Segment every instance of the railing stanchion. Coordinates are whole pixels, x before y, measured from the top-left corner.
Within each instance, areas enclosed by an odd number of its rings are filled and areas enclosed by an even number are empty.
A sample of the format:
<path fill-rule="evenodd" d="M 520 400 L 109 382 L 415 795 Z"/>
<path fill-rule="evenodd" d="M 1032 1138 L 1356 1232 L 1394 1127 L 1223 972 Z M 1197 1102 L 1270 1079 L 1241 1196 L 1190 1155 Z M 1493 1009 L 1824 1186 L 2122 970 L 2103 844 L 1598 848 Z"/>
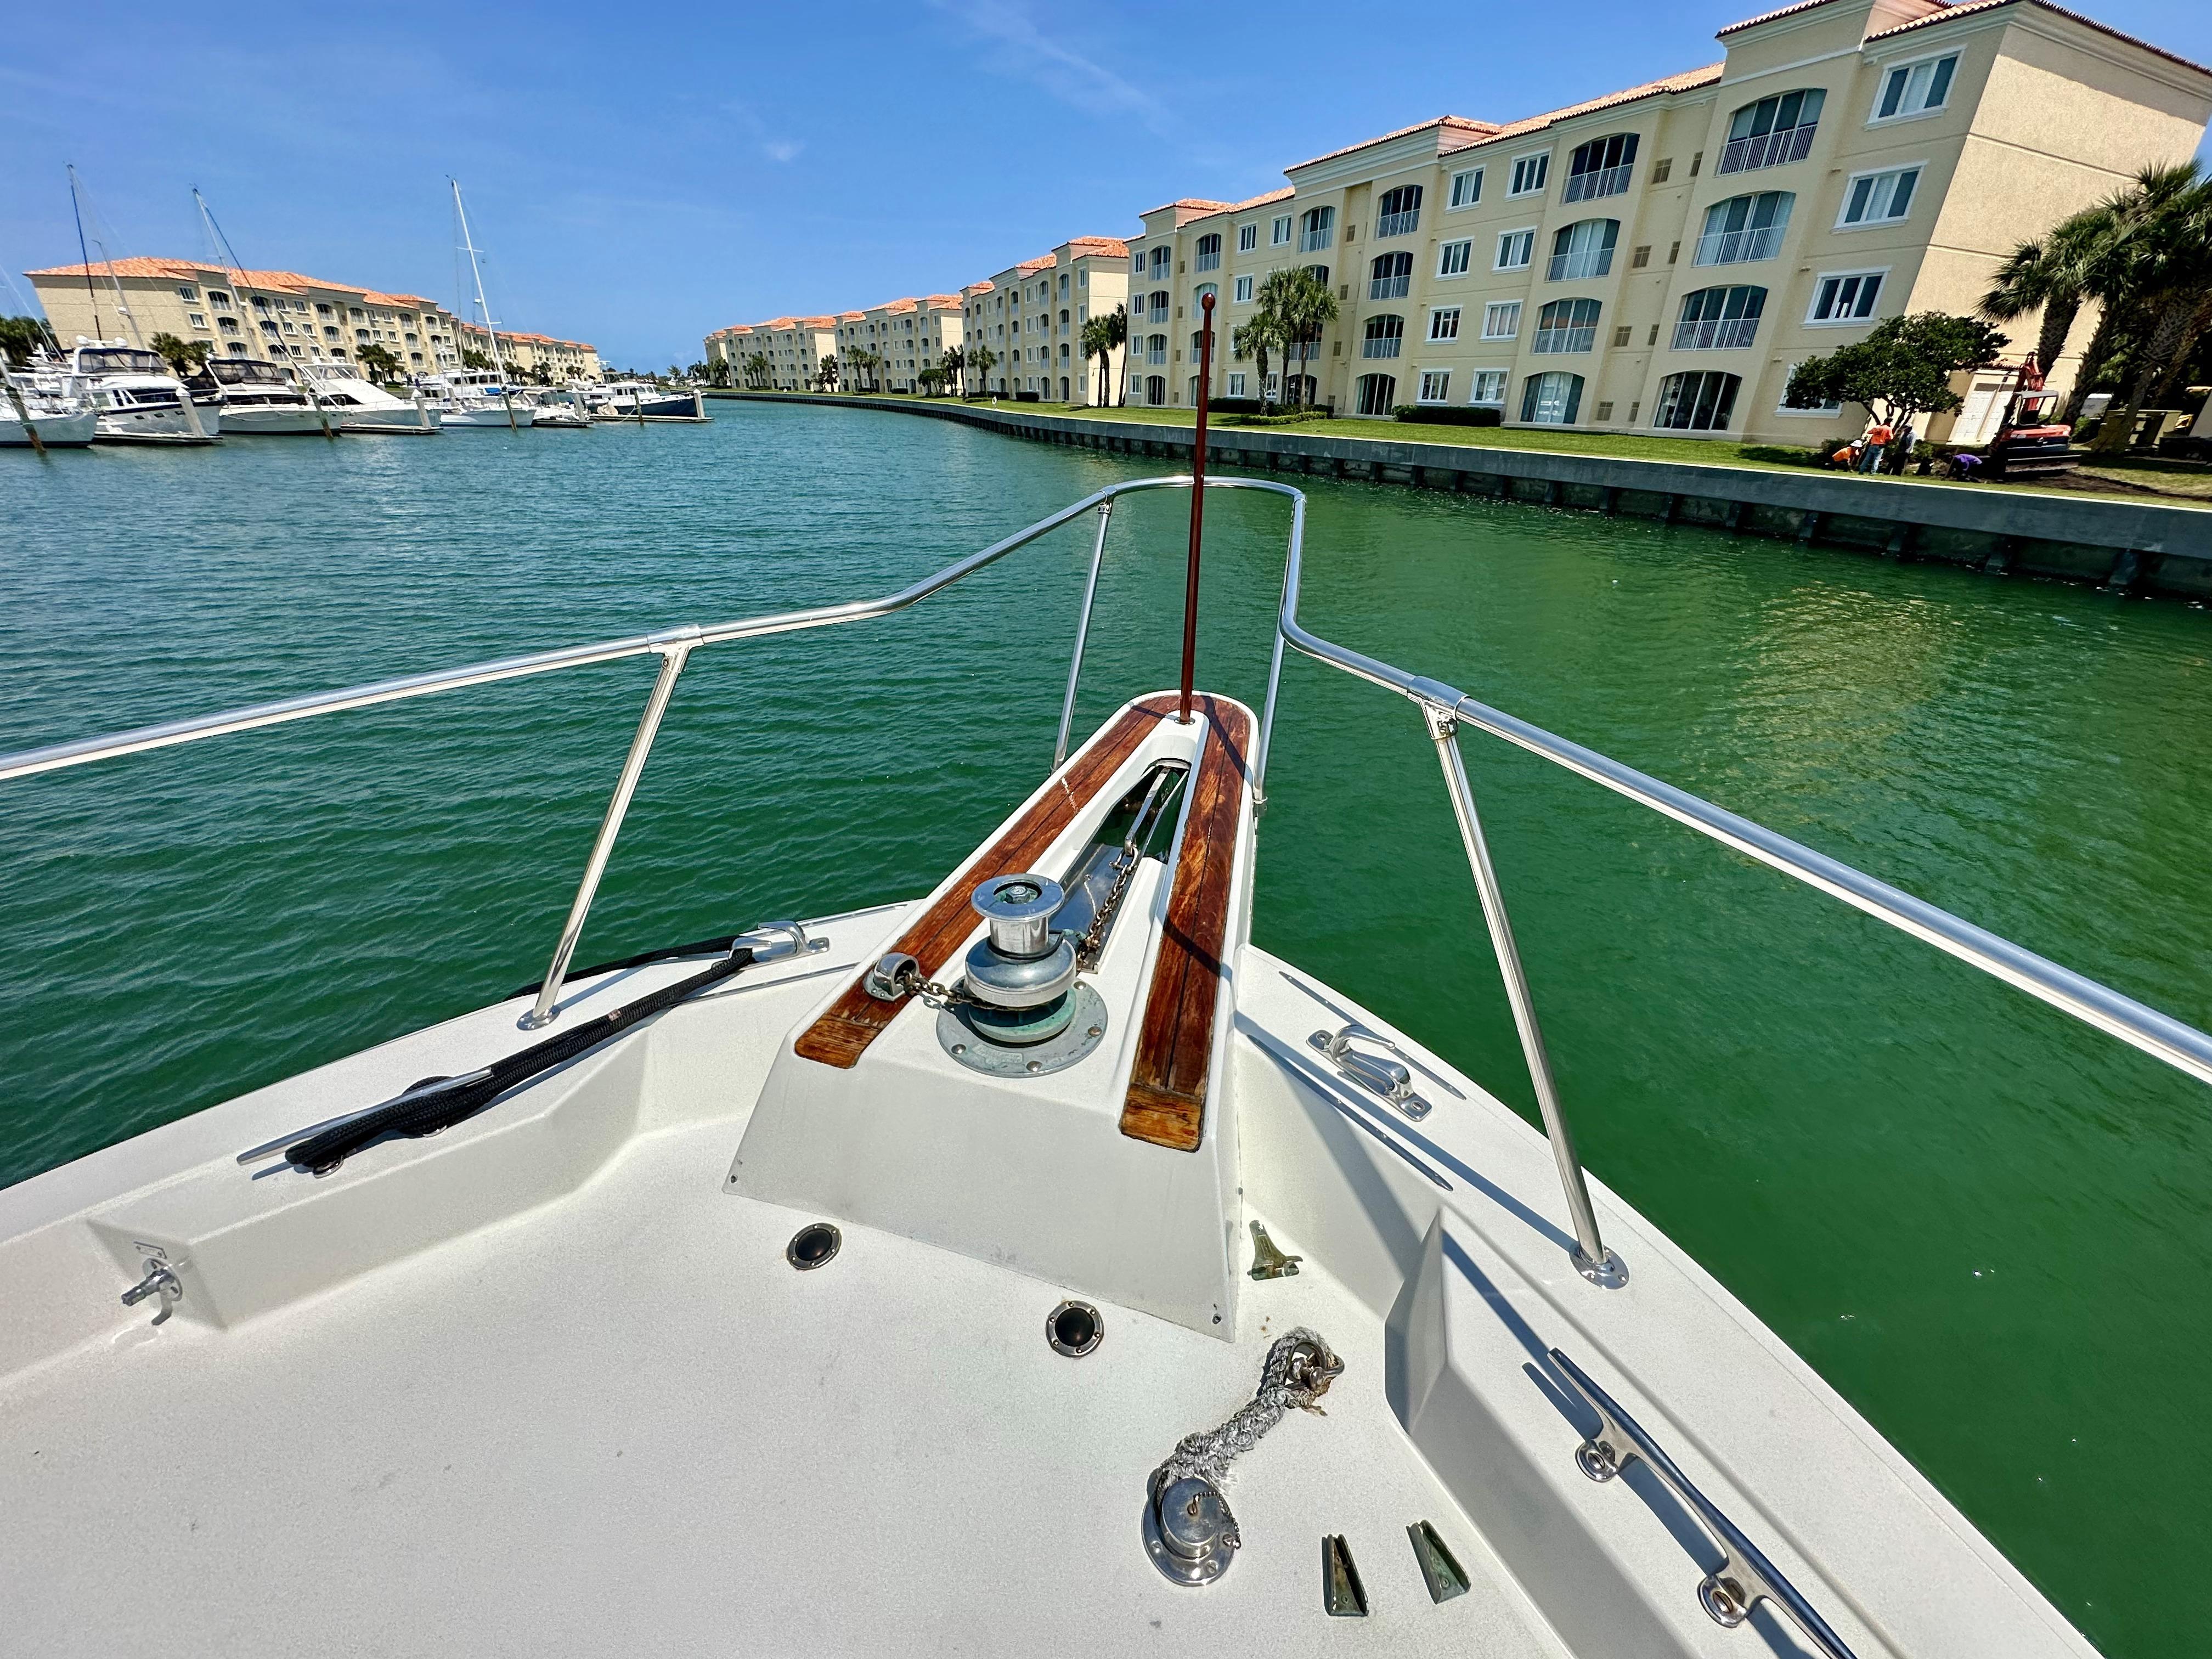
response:
<path fill-rule="evenodd" d="M 1627 1273 L 1617 1257 L 1603 1245 L 1573 1139 L 1560 1103 L 1531 996 L 1456 740 L 1456 722 L 1448 712 L 1425 702 L 1421 706 L 1438 754 L 1532 1083 L 1559 1174 L 1577 1243 L 1573 1262 L 1583 1277 L 1595 1284 L 1613 1288 L 1626 1283 Z"/>
<path fill-rule="evenodd" d="M 1100 502 L 1097 509 L 1097 531 L 1075 641 L 1052 769 L 1056 771 L 1065 760 L 1068 752 L 1076 696 L 1113 504 L 1110 498 Z"/>
<path fill-rule="evenodd" d="M 1278 700 L 1285 636 L 1279 623 L 1273 633 L 1266 697 L 1252 764 L 1252 783 L 1255 813 L 1264 811 L 1267 803 L 1266 777 Z M 1305 497 L 1294 490 L 1291 494 L 1292 518 L 1287 543 L 1284 581 L 1278 615 L 1294 610 L 1299 584 Z"/>
<path fill-rule="evenodd" d="M 693 647 L 693 641 L 683 640 L 660 647 L 661 665 L 595 841 L 585 871 L 533 1007 L 519 1023 L 526 1030 L 540 1029 L 554 1021 L 556 1002 L 590 908 L 678 678 Z"/>

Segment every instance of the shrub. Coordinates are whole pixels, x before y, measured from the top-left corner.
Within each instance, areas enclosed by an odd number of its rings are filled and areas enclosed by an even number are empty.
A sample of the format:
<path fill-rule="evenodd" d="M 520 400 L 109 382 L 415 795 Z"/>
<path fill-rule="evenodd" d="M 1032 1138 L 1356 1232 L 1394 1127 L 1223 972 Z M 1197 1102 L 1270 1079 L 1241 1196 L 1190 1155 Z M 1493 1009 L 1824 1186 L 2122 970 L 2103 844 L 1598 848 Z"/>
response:
<path fill-rule="evenodd" d="M 1423 405 L 1397 405 L 1391 412 L 1399 422 L 1415 423 L 1494 427 L 1502 423 L 1502 410 L 1495 406 Z"/>
<path fill-rule="evenodd" d="M 1243 427 L 1270 427 L 1334 419 L 1334 411 L 1325 407 L 1303 409 L 1294 411 L 1267 415 L 1231 416 L 1223 424 Z"/>
<path fill-rule="evenodd" d="M 1237 415 L 1263 415 L 1272 412 L 1272 407 L 1255 398 L 1234 397 L 1214 397 L 1208 399 L 1207 406 L 1210 412 Z"/>
<path fill-rule="evenodd" d="M 1014 402 L 1036 404 L 1042 400 L 1042 394 L 1033 391 L 1017 391 L 1012 394 Z"/>

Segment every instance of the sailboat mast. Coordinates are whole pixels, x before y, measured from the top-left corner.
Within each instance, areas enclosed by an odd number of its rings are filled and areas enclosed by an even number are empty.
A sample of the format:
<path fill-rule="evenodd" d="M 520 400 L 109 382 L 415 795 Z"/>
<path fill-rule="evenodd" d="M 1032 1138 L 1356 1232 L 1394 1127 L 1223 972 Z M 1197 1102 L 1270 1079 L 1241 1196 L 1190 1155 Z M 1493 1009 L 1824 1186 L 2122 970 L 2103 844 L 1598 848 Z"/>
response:
<path fill-rule="evenodd" d="M 101 337 L 104 333 L 100 325 L 96 284 L 94 281 L 83 226 L 77 181 L 73 165 L 70 163 L 66 168 L 71 194 L 73 213 L 80 246 L 82 265 L 92 310 L 95 337 Z"/>
<path fill-rule="evenodd" d="M 473 245 L 458 180 L 449 177 L 459 222 L 470 261 L 478 307 L 489 340 L 495 368 L 500 377 L 501 395 L 512 429 L 518 426 L 495 326 L 489 310 L 477 251 Z"/>
<path fill-rule="evenodd" d="M 245 270 L 228 240 L 214 220 L 211 210 L 198 187 L 193 185 L 191 192 L 208 233 L 212 248 L 219 258 L 228 262 L 234 289 L 243 301 L 249 297 Z M 291 368 L 294 377 L 316 413 L 325 439 L 334 439 L 337 435 L 322 401 L 307 374 L 296 368 Z M 243 319 L 246 324 L 257 321 L 249 313 Z"/>
<path fill-rule="evenodd" d="M 143 349 L 146 343 L 135 316 L 131 312 L 114 268 L 113 256 L 103 240 L 103 259 L 121 321 L 127 325 L 133 343 Z M 81 255 L 84 253 L 85 237 L 81 202 L 82 185 L 71 163 L 67 169 L 71 186 L 73 204 L 80 238 Z M 86 259 L 88 287 L 91 287 L 88 254 Z M 100 240 L 96 224 L 94 240 Z M 97 329 L 97 307 L 95 303 L 94 321 Z"/>

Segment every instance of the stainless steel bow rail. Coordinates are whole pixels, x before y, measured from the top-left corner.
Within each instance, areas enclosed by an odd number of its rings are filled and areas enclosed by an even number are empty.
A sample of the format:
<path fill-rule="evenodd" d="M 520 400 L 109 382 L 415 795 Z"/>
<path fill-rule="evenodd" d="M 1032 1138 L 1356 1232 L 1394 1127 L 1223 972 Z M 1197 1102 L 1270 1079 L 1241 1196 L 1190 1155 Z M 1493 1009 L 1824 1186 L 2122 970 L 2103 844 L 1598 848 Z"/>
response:
<path fill-rule="evenodd" d="M 1299 489 L 1267 479 L 1207 477 L 1206 490 L 1262 490 L 1291 501 L 1285 577 L 1261 726 L 1252 757 L 1254 796 L 1261 805 L 1285 646 L 1408 698 L 1419 707 L 1436 747 L 1573 1223 L 1577 1267 L 1595 1285 L 1623 1284 L 1626 1270 L 1602 1243 L 1456 738 L 1462 724 L 1494 735 L 1614 791 L 1919 939 L 2205 1082 L 2212 1083 L 2212 1036 L 1724 809 L 1480 702 L 1449 685 L 1398 668 L 1318 637 L 1297 621 L 1306 497 Z M 534 1029 L 558 1018 L 557 1000 L 586 916 L 678 678 L 691 652 L 711 644 L 871 620 L 912 605 L 1091 511 L 1097 520 L 1053 762 L 1065 759 L 1114 502 L 1132 493 L 1193 487 L 1188 475 L 1114 483 L 897 592 L 882 598 L 661 632 L 399 678 L 0 757 L 0 781 L 314 716 L 635 656 L 656 653 L 663 659 L 534 1006 L 521 1024 Z"/>

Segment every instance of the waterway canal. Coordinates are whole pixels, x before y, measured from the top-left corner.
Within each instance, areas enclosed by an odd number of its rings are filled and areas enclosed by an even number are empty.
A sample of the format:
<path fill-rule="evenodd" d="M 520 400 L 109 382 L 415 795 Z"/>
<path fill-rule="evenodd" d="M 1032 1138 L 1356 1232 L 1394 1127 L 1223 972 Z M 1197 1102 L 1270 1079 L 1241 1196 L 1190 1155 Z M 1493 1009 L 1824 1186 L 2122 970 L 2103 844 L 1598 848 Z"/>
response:
<path fill-rule="evenodd" d="M 1467 750 L 1587 1162 L 1728 1284 L 1966 1510 L 2108 1654 L 2149 1659 L 2201 1645 L 2201 1560 L 2212 1546 L 2212 1448 L 2185 1428 L 2212 1401 L 2212 1093 L 1911 941 L 1535 760 L 1473 736 Z M 1772 825 L 2200 1025 L 2212 1024 L 2212 617 L 2199 608 L 1471 498 L 1314 482 L 1306 616 L 1325 635 L 1431 674 Z M 0 750 L 496 654 L 885 591 L 1142 465 L 881 413 L 722 404 L 712 427 L 226 443 L 216 452 L 0 454 Z M 0 787 L 0 1182 L 501 995 L 541 972 L 652 672 L 635 660 L 121 760 Z M 687 671 L 584 942 L 582 960 L 926 890 L 1032 785 L 1049 757 L 1086 540 L 1076 532 L 884 623 L 709 650 Z M 1397 1021 L 1534 1115 L 1433 756 L 1409 705 L 1293 658 L 1262 829 L 1257 938 Z M 1079 724 L 1176 676 L 1182 501 L 1152 497 L 1118 511 Z M 1258 702 L 1279 568 L 1279 507 L 1242 500 L 1212 508 L 1200 680 Z"/>

